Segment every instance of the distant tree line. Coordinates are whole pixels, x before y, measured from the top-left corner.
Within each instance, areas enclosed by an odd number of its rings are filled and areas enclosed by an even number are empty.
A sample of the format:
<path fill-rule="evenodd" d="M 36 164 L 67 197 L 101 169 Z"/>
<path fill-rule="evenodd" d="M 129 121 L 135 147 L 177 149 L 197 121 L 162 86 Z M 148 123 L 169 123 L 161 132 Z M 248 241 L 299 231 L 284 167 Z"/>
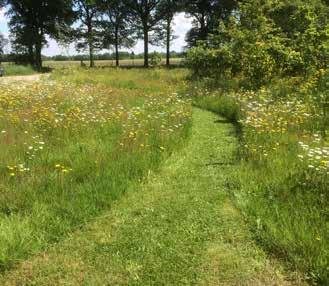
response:
<path fill-rule="evenodd" d="M 49 56 L 42 55 L 42 60 L 45 61 L 89 61 L 90 59 L 89 54 L 78 54 L 69 56 L 65 55 L 59 55 Z M 144 59 L 144 53 L 136 54 L 132 52 L 121 51 L 117 54 L 119 55 L 119 60 L 125 60 Z M 116 61 L 117 53 L 98 53 L 94 55 L 94 60 L 111 60 Z M 19 59 L 16 54 L 13 53 L 9 54 L 1 54 L 1 62 L 15 62 L 19 63 Z M 171 58 L 183 58 L 186 56 L 186 52 L 179 52 L 171 51 L 170 54 Z M 166 56 L 166 53 L 157 53 L 163 58 Z"/>
<path fill-rule="evenodd" d="M 142 39 L 144 43 L 144 51 L 143 55 L 145 68 L 149 66 L 149 44 L 166 47 L 166 64 L 170 65 L 171 43 L 175 38 L 172 27 L 175 14 L 184 12 L 193 19 L 193 26 L 186 37 L 188 47 L 195 46 L 199 40 L 205 41 L 212 33 L 216 33 L 217 25 L 233 14 L 238 1 L 234 0 L 215 0 L 211 1 L 201 0 L 128 0 L 122 1 L 116 0 L 0 0 L 0 7 L 6 7 L 9 19 L 10 35 L 10 41 L 13 52 L 16 56 L 16 60 L 33 65 L 37 69 L 42 69 L 42 49 L 47 45 L 50 38 L 54 39 L 63 44 L 74 43 L 78 51 L 87 51 L 91 67 L 93 67 L 97 51 L 114 48 L 116 65 L 119 65 L 120 55 L 120 48 L 131 48 L 135 45 L 137 40 Z M 0 43 L 4 41 L 0 37 Z"/>

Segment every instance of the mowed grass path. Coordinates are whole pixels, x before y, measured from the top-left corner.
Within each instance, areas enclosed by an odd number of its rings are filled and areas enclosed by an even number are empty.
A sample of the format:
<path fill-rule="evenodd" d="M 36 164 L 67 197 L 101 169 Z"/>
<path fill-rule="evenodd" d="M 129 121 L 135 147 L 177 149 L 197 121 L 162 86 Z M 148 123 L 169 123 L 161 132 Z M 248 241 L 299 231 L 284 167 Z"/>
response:
<path fill-rule="evenodd" d="M 156 174 L 150 174 L 143 183 L 136 185 L 120 200 L 115 203 L 112 210 L 83 229 L 72 234 L 70 238 L 54 246 L 43 253 L 21 264 L 17 269 L 2 275 L 0 285 L 171 285 L 302 285 L 294 275 L 286 276 L 279 264 L 269 260 L 264 253 L 253 241 L 244 221 L 229 199 L 234 187 L 230 183 L 230 176 L 235 167 L 234 155 L 237 147 L 233 126 L 214 114 L 196 109 L 194 113 L 194 122 L 191 138 L 187 145 L 165 162 L 160 172 Z"/>

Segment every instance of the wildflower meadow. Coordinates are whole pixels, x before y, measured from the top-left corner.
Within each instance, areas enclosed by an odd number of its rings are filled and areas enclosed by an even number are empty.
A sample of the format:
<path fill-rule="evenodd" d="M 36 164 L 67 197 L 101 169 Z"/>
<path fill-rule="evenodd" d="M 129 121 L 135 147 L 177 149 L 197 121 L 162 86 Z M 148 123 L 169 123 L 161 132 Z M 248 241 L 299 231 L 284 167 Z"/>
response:
<path fill-rule="evenodd" d="M 327 220 L 328 212 L 329 154 L 329 143 L 327 139 L 328 129 L 328 115 L 315 98 L 319 85 L 317 88 L 294 92 L 279 98 L 274 91 L 275 87 L 270 88 L 266 87 L 257 91 L 244 91 L 226 92 L 208 89 L 204 96 L 204 87 L 197 86 L 190 91 L 194 96 L 194 105 L 222 114 L 235 122 L 240 140 L 240 149 L 236 155 L 240 166 L 232 176 L 232 195 L 250 222 L 252 226 L 255 237 L 265 248 L 279 256 L 288 257 L 292 264 L 309 273 L 311 280 L 328 280 L 328 268 L 329 248 Z"/>
<path fill-rule="evenodd" d="M 191 118 L 191 108 L 189 102 L 181 97 L 177 92 L 183 72 L 167 73 L 164 81 L 156 80 L 164 72 L 158 71 L 148 71 L 141 75 L 136 71 L 120 71 L 110 70 L 95 72 L 72 69 L 64 76 L 53 76 L 52 80 L 18 85 L 10 84 L 3 86 L 0 95 L 0 144 L 1 148 L 0 161 L 1 192 L 0 197 L 0 268 L 7 269 L 17 261 L 43 249 L 50 243 L 57 241 L 82 224 L 106 209 L 127 190 L 129 185 L 143 178 L 149 171 L 157 167 L 163 158 L 169 154 L 181 144 L 188 135 Z M 82 83 L 77 80 L 91 75 L 97 83 Z M 101 81 L 102 77 L 110 82 L 119 76 L 126 80 L 117 81 L 114 86 Z M 140 85 L 138 79 L 148 76 L 149 85 Z M 69 73 L 73 79 L 67 78 Z"/>
<path fill-rule="evenodd" d="M 329 286 L 329 0 L 210 0 L 145 0 L 141 1 L 127 0 L 0 0 L 0 285 L 9 286 L 158 285 L 287 286 Z"/>

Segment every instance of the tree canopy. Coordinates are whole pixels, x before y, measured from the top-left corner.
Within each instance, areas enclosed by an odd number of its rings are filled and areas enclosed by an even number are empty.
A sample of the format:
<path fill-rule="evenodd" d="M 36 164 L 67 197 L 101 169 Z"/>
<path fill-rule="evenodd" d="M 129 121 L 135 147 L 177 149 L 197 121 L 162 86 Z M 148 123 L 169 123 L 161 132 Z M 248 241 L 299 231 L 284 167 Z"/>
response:
<path fill-rule="evenodd" d="M 215 33 L 205 41 L 201 42 L 200 45 L 190 50 L 189 55 L 189 63 L 197 75 L 219 77 L 241 74 L 252 86 L 259 86 L 267 82 L 276 76 L 295 75 L 301 74 L 327 67 L 329 63 L 329 8 L 321 1 L 304 1 L 296 0 L 292 1 L 256 0 L 249 0 L 239 4 L 237 12 L 219 25 Z"/>
<path fill-rule="evenodd" d="M 130 48 L 135 44 L 137 39 L 142 38 L 144 42 L 144 65 L 149 66 L 149 44 L 166 46 L 167 64 L 169 65 L 171 41 L 175 39 L 172 29 L 174 15 L 179 12 L 186 12 L 193 20 L 193 27 L 187 35 L 188 46 L 195 46 L 199 40 L 206 40 L 211 34 L 216 33 L 218 24 L 229 17 L 236 7 L 236 0 L 226 0 L 222 1 L 216 0 L 194 0 L 190 1 L 182 0 L 129 0 L 125 1 L 117 0 L 61 0 L 57 1 L 43 0 L 24 0 L 20 1 L 14 0 L 0 0 L 0 6 L 8 5 L 8 15 L 10 19 L 9 23 L 12 37 L 12 46 L 15 52 L 24 56 L 26 61 L 40 69 L 42 65 L 41 50 L 47 43 L 49 38 L 60 39 L 67 42 L 74 42 L 78 50 L 88 50 L 90 57 L 90 66 L 94 66 L 94 55 L 95 51 L 113 46 L 116 52 L 116 62 L 119 66 L 119 49 L 123 47 Z"/>
<path fill-rule="evenodd" d="M 72 10 L 72 2 L 69 0 L 60 0 L 56 1 L 46 0 L 7 0 L 2 3 L 7 4 L 9 8 L 8 13 L 10 20 L 9 24 L 11 32 L 13 36 L 13 46 L 17 52 L 22 51 L 26 53 L 31 64 L 33 64 L 37 69 L 41 69 L 42 65 L 41 53 L 42 48 L 48 43 L 47 36 L 55 39 L 60 37 L 61 33 L 64 33 L 68 25 L 72 24 L 73 15 Z"/>

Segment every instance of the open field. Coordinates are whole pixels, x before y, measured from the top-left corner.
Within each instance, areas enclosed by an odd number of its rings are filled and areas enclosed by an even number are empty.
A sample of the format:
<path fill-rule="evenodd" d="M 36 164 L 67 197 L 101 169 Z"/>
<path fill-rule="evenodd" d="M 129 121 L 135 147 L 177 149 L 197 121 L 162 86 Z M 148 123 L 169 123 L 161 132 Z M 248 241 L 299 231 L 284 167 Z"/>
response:
<path fill-rule="evenodd" d="M 6 62 L 1 64 L 5 71 L 5 77 L 12 76 L 23 76 L 28 75 L 37 74 L 37 71 L 32 68 L 31 66 L 27 65 L 16 65 L 10 62 Z M 50 69 L 54 69 L 74 67 L 81 67 L 81 61 L 43 61 L 43 67 L 47 72 L 49 68 Z M 141 67 L 145 64 L 143 59 L 125 59 L 120 61 L 120 67 Z M 115 60 L 95 60 L 95 67 L 115 67 Z M 183 59 L 179 58 L 171 58 L 171 66 L 175 67 L 179 66 L 183 63 Z M 89 65 L 89 61 L 83 61 L 83 63 L 87 68 Z M 160 65 L 166 65 L 165 60 L 163 59 Z"/>
<path fill-rule="evenodd" d="M 58 241 L 89 220 L 110 207 L 113 201 L 119 198 L 127 189 L 130 184 L 142 178 L 149 170 L 157 167 L 163 158 L 179 145 L 189 133 L 191 106 L 176 94 L 183 72 L 144 71 L 142 75 L 139 71 L 124 71 L 106 70 L 106 77 L 109 83 L 120 74 L 125 80 L 121 80 L 121 85 L 113 86 L 105 81 L 86 85 L 83 80 L 84 72 L 69 73 L 76 78 L 70 81 L 64 76 L 49 82 L 36 82 L 32 84 L 15 84 L 2 86 L 0 97 L 0 147 L 2 151 L 0 155 L 1 166 L 0 219 L 0 266 L 2 270 L 9 268 L 19 261 L 43 249 L 50 243 Z M 93 72 L 93 78 L 103 77 L 104 71 Z"/>
<path fill-rule="evenodd" d="M 139 1 L 41 0 L 0 0 L 0 107 L 0 286 L 251 286 L 329 286 L 329 0 L 259 0 L 231 1 L 210 0 L 190 1 L 147 0 Z M 165 60 L 172 56 L 170 66 Z"/>
<path fill-rule="evenodd" d="M 112 285 L 236 285 L 254 286 L 275 285 L 285 286 L 292 285 L 305 285 L 296 273 L 287 274 L 279 263 L 267 257 L 252 239 L 252 235 L 242 217 L 232 203 L 229 197 L 228 185 L 232 173 L 235 169 L 235 154 L 237 143 L 233 125 L 211 113 L 195 109 L 193 117 L 194 124 L 189 142 L 180 152 L 175 152 L 163 165 L 158 173 L 150 173 L 142 183 L 134 185 L 124 197 L 116 202 L 110 211 L 96 219 L 92 223 L 71 235 L 69 239 L 55 245 L 47 251 L 25 262 L 17 269 L 0 278 L 0 285 L 91 285 L 95 286 Z"/>
<path fill-rule="evenodd" d="M 56 68 L 60 68 L 64 67 L 73 66 L 79 67 L 82 63 L 79 61 L 44 61 L 44 67 Z M 136 67 L 143 66 L 145 60 L 141 59 L 123 59 L 125 60 L 120 60 L 120 66 L 125 67 Z M 95 66 L 98 67 L 106 67 L 115 66 L 115 60 L 96 60 L 95 62 Z M 183 59 L 177 58 L 172 58 L 171 61 L 171 65 L 176 66 L 182 63 Z M 89 65 L 89 61 L 83 61 L 83 63 L 87 66 Z M 165 65 L 165 60 L 163 59 L 161 63 L 161 65 Z"/>
<path fill-rule="evenodd" d="M 328 146 L 317 129 L 326 134 L 328 126 L 312 100 L 302 101 L 295 98 L 270 100 L 273 91 L 263 89 L 258 92 L 230 93 L 208 89 L 203 83 L 187 81 L 189 73 L 184 69 L 119 69 L 105 68 L 85 69 L 72 67 L 56 69 L 48 76 L 36 81 L 7 82 L 2 88 L 0 95 L 0 178 L 0 285 L 103 285 L 110 282 L 115 285 L 211 285 L 307 285 L 307 281 L 326 285 L 327 278 L 328 240 L 327 218 Z M 226 119 L 198 109 L 192 110 L 192 104 L 224 115 Z"/>

